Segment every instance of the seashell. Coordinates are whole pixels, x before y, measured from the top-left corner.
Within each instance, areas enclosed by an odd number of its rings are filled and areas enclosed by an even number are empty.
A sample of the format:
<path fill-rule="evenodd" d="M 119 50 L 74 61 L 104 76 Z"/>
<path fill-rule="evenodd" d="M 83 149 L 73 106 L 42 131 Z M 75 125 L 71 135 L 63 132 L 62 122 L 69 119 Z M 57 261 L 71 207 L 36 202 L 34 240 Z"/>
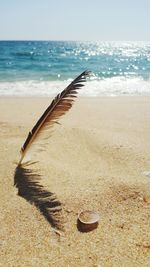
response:
<path fill-rule="evenodd" d="M 145 176 L 149 176 L 150 178 L 150 171 L 144 171 L 143 174 Z"/>
<path fill-rule="evenodd" d="M 88 210 L 86 210 L 81 212 L 80 212 L 78 216 L 77 226 L 79 231 L 84 232 L 92 231 L 93 230 L 97 228 L 98 227 L 99 215 L 97 212 Z"/>

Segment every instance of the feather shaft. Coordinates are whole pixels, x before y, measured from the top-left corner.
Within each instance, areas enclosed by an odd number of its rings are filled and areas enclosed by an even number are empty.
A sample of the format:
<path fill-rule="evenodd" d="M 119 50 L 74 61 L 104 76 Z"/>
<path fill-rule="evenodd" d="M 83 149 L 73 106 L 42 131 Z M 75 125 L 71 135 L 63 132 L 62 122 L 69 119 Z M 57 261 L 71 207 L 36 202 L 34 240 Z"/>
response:
<path fill-rule="evenodd" d="M 86 71 L 81 74 L 74 80 L 60 93 L 53 99 L 51 103 L 42 115 L 29 133 L 21 149 L 21 158 L 19 162 L 19 166 L 21 164 L 26 154 L 32 145 L 37 139 L 39 137 L 43 134 L 41 133 L 46 133 L 46 130 L 50 127 L 52 127 L 55 123 L 59 123 L 56 121 L 63 115 L 71 108 L 74 101 L 77 96 L 78 90 L 82 88 L 84 86 L 83 83 L 89 75 L 89 71 Z"/>

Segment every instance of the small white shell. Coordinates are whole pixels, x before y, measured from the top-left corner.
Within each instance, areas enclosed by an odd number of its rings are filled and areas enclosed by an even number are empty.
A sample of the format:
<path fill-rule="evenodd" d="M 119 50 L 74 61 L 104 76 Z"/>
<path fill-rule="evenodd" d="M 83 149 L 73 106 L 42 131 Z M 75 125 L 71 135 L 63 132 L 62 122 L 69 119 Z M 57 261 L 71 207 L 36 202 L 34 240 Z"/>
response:
<path fill-rule="evenodd" d="M 143 174 L 145 176 L 149 176 L 150 178 L 150 171 L 144 171 Z"/>

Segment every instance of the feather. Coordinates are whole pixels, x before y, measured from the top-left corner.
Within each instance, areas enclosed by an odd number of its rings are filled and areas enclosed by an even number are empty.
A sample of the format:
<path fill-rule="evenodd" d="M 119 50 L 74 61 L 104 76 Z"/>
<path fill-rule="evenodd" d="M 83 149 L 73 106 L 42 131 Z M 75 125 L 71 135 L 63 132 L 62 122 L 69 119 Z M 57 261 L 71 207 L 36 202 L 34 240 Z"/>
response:
<path fill-rule="evenodd" d="M 82 83 L 86 81 L 86 79 L 89 75 L 90 72 L 86 71 L 85 71 L 70 83 L 61 93 L 56 96 L 48 107 L 29 133 L 21 149 L 21 158 L 18 165 L 20 165 L 23 161 L 23 160 L 27 153 L 34 144 L 39 138 L 40 137 L 46 133 L 48 135 L 46 136 L 47 138 L 50 134 L 49 132 L 47 133 L 47 129 L 48 131 L 55 123 L 59 123 L 56 121 L 63 115 L 71 108 L 74 101 L 77 96 L 78 90 L 82 88 L 83 84 Z"/>

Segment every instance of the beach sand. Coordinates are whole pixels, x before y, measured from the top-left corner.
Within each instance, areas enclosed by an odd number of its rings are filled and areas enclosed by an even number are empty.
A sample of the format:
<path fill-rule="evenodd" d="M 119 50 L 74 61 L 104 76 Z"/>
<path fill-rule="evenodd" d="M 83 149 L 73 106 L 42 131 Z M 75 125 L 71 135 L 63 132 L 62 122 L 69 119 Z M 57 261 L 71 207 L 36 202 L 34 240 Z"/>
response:
<path fill-rule="evenodd" d="M 0 201 L 1 205 L 0 218 L 1 223 L 0 232 L 0 266 L 12 267 L 27 266 L 58 266 L 113 267 L 126 266 L 130 267 L 150 266 L 150 178 L 149 174 L 150 168 L 150 97 L 122 97 L 84 98 L 80 97 L 69 112 L 59 121 L 62 125 L 56 125 L 52 135 L 48 140 L 48 144 L 45 152 L 39 152 L 34 159 L 40 161 L 32 167 L 35 173 L 41 175 L 39 182 L 52 196 L 50 210 L 51 216 L 47 221 L 45 212 L 41 213 L 39 209 L 42 202 L 35 200 L 33 195 L 34 191 L 34 184 L 32 190 L 24 193 L 28 186 L 28 181 L 23 185 L 23 180 L 27 178 L 15 173 L 16 165 L 15 161 L 19 159 L 19 151 L 29 131 L 41 114 L 52 100 L 48 98 L 0 98 L 0 124 L 1 128 L 0 135 Z M 98 228 L 90 232 L 84 233 L 80 232 L 77 227 L 77 218 L 79 212 L 86 209 L 98 211 L 100 218 Z M 58 226 L 64 231 L 55 232 L 51 224 L 55 225 L 55 218 Z M 20 188 L 18 196 L 18 189 L 14 185 L 14 178 L 18 187 L 25 185 L 26 189 Z M 56 195 L 58 201 L 52 198 Z M 58 211 L 61 203 L 62 210 Z"/>

